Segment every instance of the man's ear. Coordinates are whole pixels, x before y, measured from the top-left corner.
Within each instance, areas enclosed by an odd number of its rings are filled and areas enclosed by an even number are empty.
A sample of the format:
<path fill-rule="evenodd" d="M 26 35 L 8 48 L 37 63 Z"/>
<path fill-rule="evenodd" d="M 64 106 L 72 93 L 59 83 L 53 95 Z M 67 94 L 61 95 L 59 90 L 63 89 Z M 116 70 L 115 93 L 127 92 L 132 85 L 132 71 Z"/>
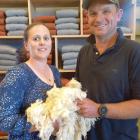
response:
<path fill-rule="evenodd" d="M 123 14 L 123 9 L 119 9 L 118 12 L 118 23 L 120 21 Z"/>

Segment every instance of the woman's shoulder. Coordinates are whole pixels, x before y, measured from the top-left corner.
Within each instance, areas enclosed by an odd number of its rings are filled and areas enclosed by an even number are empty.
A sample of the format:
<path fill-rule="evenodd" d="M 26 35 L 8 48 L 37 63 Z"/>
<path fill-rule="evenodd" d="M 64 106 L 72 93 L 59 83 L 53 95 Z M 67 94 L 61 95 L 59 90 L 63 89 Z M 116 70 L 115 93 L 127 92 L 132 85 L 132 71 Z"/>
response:
<path fill-rule="evenodd" d="M 19 73 L 23 73 L 21 72 L 26 71 L 27 67 L 25 63 L 21 63 L 17 65 L 8 70 L 7 74 L 8 73 L 13 73 L 14 72 L 18 74 Z"/>
<path fill-rule="evenodd" d="M 24 77 L 25 80 L 29 72 L 28 71 L 27 65 L 24 63 L 20 63 L 22 64 L 19 64 L 15 66 L 8 70 L 5 77 L 10 78 L 11 76 L 13 80 L 13 76 L 15 79 L 22 79 Z"/>
<path fill-rule="evenodd" d="M 19 64 L 13 67 L 9 70 L 7 72 L 4 78 L 1 83 L 3 86 L 3 84 L 10 85 L 8 84 L 12 85 L 20 83 L 21 81 L 25 81 L 26 78 L 27 80 L 26 75 L 26 70 L 25 72 L 26 67 L 25 69 L 26 65 L 25 67 L 24 64 Z"/>

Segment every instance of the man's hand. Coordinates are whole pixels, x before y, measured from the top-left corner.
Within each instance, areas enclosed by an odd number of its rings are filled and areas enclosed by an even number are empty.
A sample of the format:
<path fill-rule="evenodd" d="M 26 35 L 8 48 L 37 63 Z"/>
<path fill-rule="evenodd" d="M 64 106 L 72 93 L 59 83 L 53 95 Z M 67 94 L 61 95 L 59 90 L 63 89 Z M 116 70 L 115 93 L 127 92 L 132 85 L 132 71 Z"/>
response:
<path fill-rule="evenodd" d="M 82 100 L 77 100 L 77 105 L 79 108 L 79 109 L 78 113 L 83 116 L 86 117 L 92 118 L 93 117 L 99 117 L 98 110 L 99 104 L 95 103 L 95 102 L 87 98 L 85 99 L 81 101 Z"/>

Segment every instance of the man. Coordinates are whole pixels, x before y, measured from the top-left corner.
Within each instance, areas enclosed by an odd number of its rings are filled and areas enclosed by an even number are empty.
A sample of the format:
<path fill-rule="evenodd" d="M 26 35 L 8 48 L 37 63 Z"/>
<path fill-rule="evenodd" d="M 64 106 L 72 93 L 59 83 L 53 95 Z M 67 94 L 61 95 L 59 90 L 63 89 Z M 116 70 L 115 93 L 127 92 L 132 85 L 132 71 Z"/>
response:
<path fill-rule="evenodd" d="M 121 30 L 117 28 L 117 24 L 120 20 L 123 13 L 122 9 L 120 9 L 118 0 L 85 0 L 83 4 L 83 8 L 87 9 L 88 15 L 88 20 L 90 28 L 92 35 L 88 39 L 89 43 L 84 47 L 80 51 L 77 62 L 76 77 L 82 84 L 83 89 L 87 91 L 87 98 L 82 101 L 78 101 L 77 103 L 79 107 L 79 113 L 86 117 L 99 117 L 100 119 L 96 121 L 95 126 L 89 131 L 87 136 L 87 140 L 138 140 L 138 132 L 136 124 L 137 120 L 140 116 L 140 44 L 137 43 L 124 37 Z"/>

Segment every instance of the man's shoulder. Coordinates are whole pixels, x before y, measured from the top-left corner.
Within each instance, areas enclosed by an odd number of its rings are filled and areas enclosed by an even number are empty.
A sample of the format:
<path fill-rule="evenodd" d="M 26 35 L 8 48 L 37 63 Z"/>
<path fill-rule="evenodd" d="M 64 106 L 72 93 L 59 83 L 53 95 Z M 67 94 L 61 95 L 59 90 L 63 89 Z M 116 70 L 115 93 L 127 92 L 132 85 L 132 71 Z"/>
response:
<path fill-rule="evenodd" d="M 136 56 L 140 57 L 140 43 L 134 40 L 126 39 L 125 39 L 122 45 L 125 52 L 126 52 L 132 56 Z"/>
<path fill-rule="evenodd" d="M 124 43 L 123 44 L 127 47 L 134 48 L 138 48 L 139 50 L 140 46 L 140 43 L 134 40 L 131 40 L 126 38 L 125 40 L 124 38 Z"/>
<path fill-rule="evenodd" d="M 85 53 L 86 52 L 91 50 L 92 49 L 92 45 L 87 43 L 87 44 L 82 47 L 80 51 L 81 52 Z"/>

